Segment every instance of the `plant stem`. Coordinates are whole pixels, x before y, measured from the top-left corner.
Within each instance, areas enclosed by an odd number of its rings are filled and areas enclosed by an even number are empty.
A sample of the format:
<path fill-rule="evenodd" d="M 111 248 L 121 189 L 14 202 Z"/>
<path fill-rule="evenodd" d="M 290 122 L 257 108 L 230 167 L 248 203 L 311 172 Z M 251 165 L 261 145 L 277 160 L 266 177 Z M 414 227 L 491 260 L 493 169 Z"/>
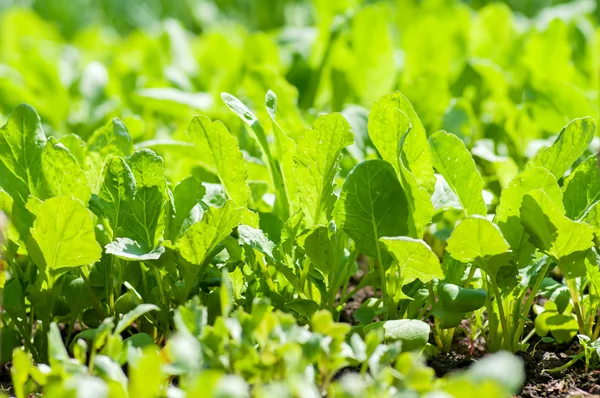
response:
<path fill-rule="evenodd" d="M 504 347 L 508 350 L 512 352 L 513 351 L 512 346 L 512 342 L 510 338 L 510 335 L 504 311 L 502 299 L 501 295 L 497 287 L 496 281 L 490 277 L 492 286 L 496 300 L 500 319 L 501 323 L 502 331 L 504 339 Z"/>
<path fill-rule="evenodd" d="M 514 335 L 514 339 L 515 347 L 518 342 L 523 332 L 525 325 L 526 319 L 530 311 L 536 296 L 541 284 L 547 273 L 551 263 L 551 259 L 547 258 L 545 263 L 540 271 L 534 286 L 531 290 L 530 294 L 527 299 L 524 306 L 521 307 L 521 312 Z"/>
<path fill-rule="evenodd" d="M 377 256 L 378 256 L 376 265 L 378 269 L 380 278 L 383 305 L 386 310 L 384 313 L 384 320 L 388 320 L 388 301 L 386 284 L 385 273 L 380 250 L 378 245 L 377 247 Z"/>
<path fill-rule="evenodd" d="M 550 373 L 554 373 L 559 372 L 568 368 L 574 364 L 583 357 L 584 357 L 585 353 L 586 352 L 581 352 L 576 356 L 570 360 L 570 361 L 559 367 L 551 369 L 543 370 L 543 372 Z"/>
<path fill-rule="evenodd" d="M 568 287 L 570 292 L 579 328 L 579 333 L 585 334 L 587 335 L 580 306 L 579 305 L 579 295 L 576 288 L 575 284 L 575 280 L 570 278 L 565 278 Z"/>
<path fill-rule="evenodd" d="M 487 343 L 490 351 L 495 351 L 497 343 L 497 330 L 496 319 L 491 301 L 490 294 L 487 294 L 486 301 L 486 308 L 488 320 L 488 336 Z M 490 292 L 489 283 L 487 280 L 487 277 L 484 273 L 482 279 L 484 289 L 489 293 Z"/>

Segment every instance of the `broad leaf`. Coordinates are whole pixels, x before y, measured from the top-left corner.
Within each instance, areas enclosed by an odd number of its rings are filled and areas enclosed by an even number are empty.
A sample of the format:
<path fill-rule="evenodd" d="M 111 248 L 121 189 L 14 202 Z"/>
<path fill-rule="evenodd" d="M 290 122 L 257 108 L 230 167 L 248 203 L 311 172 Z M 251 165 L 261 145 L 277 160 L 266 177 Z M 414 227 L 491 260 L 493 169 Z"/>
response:
<path fill-rule="evenodd" d="M 67 148 L 53 137 L 50 137 L 42 154 L 42 169 L 44 189 L 45 191 L 43 196 L 49 197 L 56 196 L 72 196 L 86 203 L 90 200 L 91 194 L 87 178 L 83 170 L 74 156 L 72 156 Z"/>
<path fill-rule="evenodd" d="M 420 186 L 415 176 L 409 169 L 408 161 L 403 154 L 403 149 L 407 139 L 412 134 L 411 127 L 411 120 L 400 110 L 399 93 L 384 96 L 374 104 L 369 115 L 368 128 L 370 138 L 384 160 L 388 161 L 394 168 L 397 173 L 403 188 L 406 192 L 410 208 L 411 220 L 417 235 L 422 235 L 422 230 L 430 221 L 434 211 L 430 193 L 426 187 Z M 429 146 L 426 140 L 421 150 L 429 152 Z"/>
<path fill-rule="evenodd" d="M 126 160 L 133 174 L 135 180 L 136 186 L 138 190 L 145 187 L 159 187 L 161 193 L 165 191 L 166 183 L 164 176 L 164 170 L 163 159 L 151 150 L 147 149 L 142 149 L 137 151 Z"/>
<path fill-rule="evenodd" d="M 199 152 L 199 157 L 200 161 L 217 175 L 227 194 L 238 206 L 243 207 L 247 206 L 250 196 L 250 190 L 247 185 L 248 175 L 248 171 L 238 144 L 237 139 L 230 134 L 224 124 L 219 121 L 211 121 L 208 117 L 202 116 L 198 116 L 193 119 L 188 128 L 187 133 L 194 143 Z"/>
<path fill-rule="evenodd" d="M 110 157 L 104 164 L 102 184 L 98 194 L 98 198 L 102 208 L 103 215 L 107 218 L 115 236 L 119 234 L 123 210 L 135 197 L 136 186 L 134 176 L 131 170 L 124 159 L 120 157 Z"/>
<path fill-rule="evenodd" d="M 443 131 L 439 131 L 430 137 L 429 141 L 431 146 L 434 167 L 440 174 L 444 176 L 445 180 L 456 194 L 466 215 L 468 216 L 477 214 L 482 215 L 487 214 L 487 208 L 484 202 L 482 194 L 485 185 L 481 176 L 477 170 L 472 157 L 462 141 L 456 136 Z"/>
<path fill-rule="evenodd" d="M 600 201 L 600 176 L 598 160 L 598 155 L 592 155 L 578 166 L 565 180 L 563 187 L 563 200 L 566 212 L 566 216 L 577 221 L 594 205 Z"/>
<path fill-rule="evenodd" d="M 473 262 L 477 260 L 484 260 L 507 252 L 510 248 L 497 225 L 483 217 L 479 216 L 474 216 L 463 219 L 455 228 L 447 242 L 446 250 L 456 260 L 466 263 Z"/>
<path fill-rule="evenodd" d="M 402 145 L 402 152 L 401 156 L 407 169 L 414 175 L 418 186 L 431 194 L 434 190 L 435 180 L 432 163 L 432 157 L 426 133 L 422 123 L 407 98 L 399 92 L 394 92 L 383 97 L 375 103 L 371 112 L 379 113 L 379 123 L 387 124 L 392 122 L 393 126 L 383 127 L 383 132 L 391 135 L 391 137 L 400 133 L 394 131 L 398 126 L 393 118 L 387 121 L 385 115 L 398 110 L 409 118 L 411 128 L 410 131 L 406 136 Z M 369 129 L 371 129 L 371 120 L 369 120 Z M 373 140 L 372 132 L 368 132 Z M 387 142 L 394 138 L 387 138 Z M 374 140 L 374 144 L 379 148 Z"/>
<path fill-rule="evenodd" d="M 179 237 L 182 232 L 182 228 L 186 220 L 190 218 L 190 213 L 195 207 L 199 205 L 206 192 L 206 188 L 193 176 L 189 176 L 180 182 L 175 188 L 173 193 L 175 214 L 169 220 L 167 235 L 167 239 L 174 241 Z"/>
<path fill-rule="evenodd" d="M 95 263 L 101 259 L 101 248 L 96 240 L 92 215 L 88 209 L 77 199 L 61 196 L 48 199 L 42 204 L 32 228 L 31 233 L 42 253 L 46 263 L 46 269 L 51 273 L 55 274 L 66 268 L 76 267 Z"/>
<path fill-rule="evenodd" d="M 318 224 L 326 224 L 329 220 L 335 201 L 335 197 L 333 193 L 335 176 L 338 172 L 342 149 L 353 143 L 353 134 L 348 123 L 341 114 L 334 113 L 318 117 L 312 129 L 307 131 L 298 144 L 297 153 L 295 160 L 295 175 L 298 192 L 297 205 L 304 213 L 307 226 Z"/>
<path fill-rule="evenodd" d="M 408 215 L 409 211 L 407 200 L 393 168 L 388 162 L 381 160 L 368 160 L 360 163 L 349 173 L 343 185 L 338 204 L 338 215 L 341 227 L 354 241 L 358 249 L 366 255 L 377 258 L 381 252 L 378 247 L 380 238 L 386 236 L 404 236 L 409 235 Z"/>
<path fill-rule="evenodd" d="M 38 188 L 41 176 L 42 151 L 46 144 L 46 138 L 42 129 L 40 118 L 35 110 L 29 105 L 21 104 L 10 114 L 7 123 L 0 130 L 0 185 L 20 206 L 24 206 L 30 193 L 35 194 Z"/>
<path fill-rule="evenodd" d="M 401 271 L 401 276 L 403 284 L 407 284 L 417 279 L 426 284 L 433 279 L 443 279 L 444 275 L 438 258 L 424 241 L 407 237 L 384 237 L 379 239 L 385 248 L 392 256 L 399 266 Z"/>
<path fill-rule="evenodd" d="M 524 196 L 529 192 L 535 189 L 539 189 L 545 192 L 552 200 L 556 205 L 562 208 L 562 197 L 560 188 L 555 178 L 550 172 L 543 168 L 539 167 L 535 167 L 524 171 L 513 179 L 507 188 L 503 190 L 500 198 L 500 202 L 496 209 L 496 214 L 494 220 L 500 228 L 504 236 L 509 243 L 513 252 L 513 257 L 520 268 L 528 265 L 536 248 L 529 242 L 529 237 L 521 224 L 520 218 L 521 204 Z"/>
<path fill-rule="evenodd" d="M 165 201 L 162 193 L 157 186 L 138 188 L 134 199 L 123 203 L 119 221 L 119 225 L 118 236 L 129 238 L 142 246 L 144 251 L 149 252 L 153 250 L 157 245 L 162 236 L 164 228 Z"/>
<path fill-rule="evenodd" d="M 230 234 L 233 229 L 238 226 L 241 221 L 243 213 L 243 208 L 238 208 L 231 200 L 226 202 L 224 206 L 220 208 L 210 208 L 205 213 L 201 221 L 191 226 L 177 242 L 177 247 L 184 258 L 191 263 L 197 265 L 202 265 L 215 247 Z"/>
<path fill-rule="evenodd" d="M 559 180 L 575 161 L 582 155 L 589 146 L 595 133 L 596 127 L 594 120 L 589 117 L 574 120 L 564 127 L 555 141 L 550 147 L 541 151 L 527 163 L 527 168 L 539 166 L 546 168 Z"/>
<path fill-rule="evenodd" d="M 274 259 L 273 250 L 275 246 L 273 242 L 270 241 L 261 229 L 257 229 L 246 225 L 240 225 L 238 228 L 238 232 L 239 240 L 240 244 L 249 246 L 268 257 L 268 258 L 272 260 Z"/>
<path fill-rule="evenodd" d="M 582 276 L 585 272 L 583 264 L 583 255 L 580 259 L 578 253 L 582 253 L 593 246 L 593 230 L 591 226 L 583 223 L 571 220 L 564 215 L 564 211 L 558 206 L 541 190 L 533 190 L 523 198 L 521 209 L 521 221 L 535 246 L 543 252 L 550 255 L 556 259 L 564 272 L 570 276 Z"/>
<path fill-rule="evenodd" d="M 336 272 L 341 271 L 337 268 L 339 265 L 337 254 L 335 248 L 335 237 L 330 236 L 331 232 L 327 226 L 315 226 L 308 230 L 298 238 L 298 243 L 311 261 L 311 265 L 323 273 L 326 278 L 330 275 L 334 276 Z"/>
<path fill-rule="evenodd" d="M 87 151 L 98 152 L 103 160 L 110 155 L 123 157 L 127 157 L 131 155 L 134 149 L 131 137 L 123 122 L 119 118 L 114 118 L 105 125 L 94 132 L 87 142 Z"/>
<path fill-rule="evenodd" d="M 138 243 L 128 238 L 117 238 L 116 241 L 112 242 L 105 246 L 106 253 L 114 255 L 125 260 L 138 261 L 157 260 L 165 252 L 165 248 L 162 246 L 158 246 L 150 251 L 145 247 L 143 247 Z"/>

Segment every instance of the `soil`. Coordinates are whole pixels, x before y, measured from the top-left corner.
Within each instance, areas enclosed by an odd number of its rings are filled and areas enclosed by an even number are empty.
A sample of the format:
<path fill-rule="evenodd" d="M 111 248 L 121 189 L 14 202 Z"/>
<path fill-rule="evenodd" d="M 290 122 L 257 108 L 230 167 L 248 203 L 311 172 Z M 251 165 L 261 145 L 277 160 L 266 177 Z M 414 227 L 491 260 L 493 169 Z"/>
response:
<path fill-rule="evenodd" d="M 522 359 L 525 365 L 526 379 L 524 386 L 520 394 L 515 396 L 522 398 L 579 397 L 583 398 L 600 397 L 600 370 L 586 371 L 584 360 L 579 361 L 564 371 L 553 373 L 548 373 L 543 370 L 558 367 L 566 363 L 575 355 L 581 351 L 579 345 L 575 340 L 570 344 L 542 343 L 536 336 L 530 339 L 530 348 L 528 352 L 517 353 Z M 465 320 L 457 330 L 450 353 L 441 353 L 427 361 L 427 365 L 433 368 L 437 377 L 442 377 L 449 373 L 467 368 L 480 358 L 488 354 L 484 339 L 480 337 L 474 342 L 469 341 L 469 322 Z M 352 324 L 358 324 L 353 316 L 354 312 L 364 300 L 377 295 L 370 286 L 357 291 L 355 295 L 348 301 L 340 316 L 340 321 Z M 360 280 L 360 276 L 354 276 L 350 283 L 349 290 L 358 284 Z M 357 370 L 348 368 L 341 371 L 336 378 L 345 373 Z M 432 339 L 431 343 L 436 345 Z"/>

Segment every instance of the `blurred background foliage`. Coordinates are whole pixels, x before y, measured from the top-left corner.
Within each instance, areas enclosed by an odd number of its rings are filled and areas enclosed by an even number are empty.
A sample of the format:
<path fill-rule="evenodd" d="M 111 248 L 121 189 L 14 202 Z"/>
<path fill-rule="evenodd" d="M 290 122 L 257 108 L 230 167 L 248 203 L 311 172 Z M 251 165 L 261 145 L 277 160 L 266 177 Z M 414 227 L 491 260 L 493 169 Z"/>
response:
<path fill-rule="evenodd" d="M 224 120 L 250 158 L 260 158 L 255 142 L 245 133 L 240 121 L 224 107 L 219 94 L 227 91 L 240 97 L 263 120 L 269 120 L 263 105 L 266 91 L 272 89 L 279 97 L 279 120 L 291 137 L 298 137 L 320 112 L 341 111 L 351 121 L 357 139 L 350 152 L 357 162 L 374 153 L 366 132 L 366 116 L 374 100 L 393 90 L 401 90 L 414 105 L 429 134 L 441 128 L 459 136 L 475 154 L 494 170 L 489 174 L 504 186 L 528 157 L 572 119 L 590 115 L 598 119 L 600 66 L 600 0 L 507 0 L 499 3 L 486 0 L 205 0 L 100 0 L 0 0 L 0 123 L 22 101 L 36 107 L 48 133 L 59 136 L 74 132 L 85 138 L 112 117 L 122 118 L 139 146 L 151 147 L 174 162 L 185 162 L 182 147 L 168 140 L 186 140 L 185 130 L 192 116 L 200 113 Z M 175 183 L 195 165 L 191 161 L 188 168 L 177 165 L 169 176 Z"/>

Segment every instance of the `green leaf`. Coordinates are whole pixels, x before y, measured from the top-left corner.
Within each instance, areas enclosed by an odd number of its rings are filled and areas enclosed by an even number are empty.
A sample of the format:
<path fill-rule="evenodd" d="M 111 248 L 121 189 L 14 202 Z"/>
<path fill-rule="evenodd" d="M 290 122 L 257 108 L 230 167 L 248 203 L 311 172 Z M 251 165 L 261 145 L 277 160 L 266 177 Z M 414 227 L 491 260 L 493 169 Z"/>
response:
<path fill-rule="evenodd" d="M 487 298 L 487 292 L 483 289 L 476 289 L 464 288 L 458 285 L 447 283 L 438 285 L 438 293 L 439 301 L 443 306 L 462 313 L 474 311 L 484 306 Z"/>
<path fill-rule="evenodd" d="M 247 245 L 265 255 L 272 260 L 274 259 L 273 250 L 275 246 L 274 243 L 269 240 L 262 230 L 258 229 L 245 225 L 240 225 L 238 228 L 239 243 L 243 245 Z"/>
<path fill-rule="evenodd" d="M 435 180 L 431 152 L 424 127 L 411 104 L 406 97 L 399 92 L 394 92 L 383 97 L 375 103 L 371 112 L 377 111 L 380 115 L 380 123 L 388 123 L 383 115 L 390 112 L 395 112 L 396 108 L 410 120 L 411 129 L 404 139 L 401 156 L 406 168 L 415 176 L 418 187 L 423 189 L 430 194 L 434 192 Z M 383 128 L 383 132 L 389 134 L 399 134 L 391 132 L 396 126 L 389 128 Z M 369 129 L 371 129 L 371 122 L 369 119 Z M 382 111 L 380 107 L 384 108 Z"/>
<path fill-rule="evenodd" d="M 426 284 L 433 279 L 443 279 L 444 275 L 438 258 L 424 241 L 407 237 L 385 237 L 378 239 L 399 265 L 403 284 L 407 284 L 417 279 Z"/>
<path fill-rule="evenodd" d="M 46 269 L 51 273 L 59 273 L 63 269 L 91 264 L 100 260 L 101 254 L 101 248 L 96 241 L 93 218 L 89 210 L 77 199 L 61 196 L 46 200 L 42 205 L 34 223 L 31 232 L 41 251 L 46 263 Z"/>
<path fill-rule="evenodd" d="M 159 187 L 161 192 L 165 192 L 166 182 L 163 174 L 164 170 L 163 159 L 151 150 L 147 149 L 142 149 L 137 151 L 127 158 L 127 162 L 135 179 L 136 186 L 138 190 L 145 187 Z"/>
<path fill-rule="evenodd" d="M 243 208 L 237 208 L 233 201 L 228 200 L 222 208 L 210 208 L 205 213 L 201 221 L 191 226 L 177 242 L 177 247 L 183 257 L 192 264 L 199 265 L 203 264 L 213 249 L 224 239 L 229 236 L 232 230 L 240 224 L 243 213 Z"/>
<path fill-rule="evenodd" d="M 434 211 L 430 193 L 426 187 L 419 185 L 415 175 L 409 170 L 410 166 L 403 150 L 408 138 L 412 133 L 411 119 L 399 109 L 402 103 L 399 92 L 385 96 L 375 102 L 369 115 L 368 124 L 368 130 L 370 138 L 384 160 L 388 161 L 393 166 L 397 173 L 403 188 L 406 192 L 409 200 L 411 219 L 417 236 L 421 236 L 423 228 L 428 224 Z M 429 151 L 429 143 L 425 140 L 421 149 L 424 153 Z M 433 170 L 430 162 L 430 169 Z"/>
<path fill-rule="evenodd" d="M 334 244 L 331 237 L 329 228 L 325 226 L 314 226 L 303 233 L 298 239 L 298 244 L 307 255 L 311 262 L 311 266 L 319 270 L 326 278 L 330 275 L 335 275 L 336 272 L 341 272 Z"/>
<path fill-rule="evenodd" d="M 383 325 L 385 341 L 402 341 L 402 351 L 419 351 L 423 349 L 428 342 L 430 331 L 430 326 L 426 323 L 419 320 L 407 319 L 386 321 Z"/>
<path fill-rule="evenodd" d="M 566 216 L 572 219 L 577 220 L 581 219 L 591 207 L 600 201 L 600 177 L 598 159 L 598 155 L 592 155 L 578 166 L 565 180 L 563 187 L 563 200 L 566 212 Z"/>
<path fill-rule="evenodd" d="M 155 305 L 151 304 L 141 304 L 131 311 L 124 315 L 122 319 L 120 319 L 114 331 L 114 334 L 117 335 L 121 333 L 128 327 L 137 319 L 143 315 L 151 311 L 160 311 L 160 308 Z"/>
<path fill-rule="evenodd" d="M 145 252 L 150 252 L 156 247 L 162 236 L 164 228 L 165 201 L 163 195 L 157 186 L 145 186 L 138 190 L 134 199 L 123 203 L 119 222 L 121 227 L 118 232 L 119 237 L 128 238 L 139 243 Z"/>
<path fill-rule="evenodd" d="M 105 125 L 94 132 L 88 141 L 87 146 L 88 151 L 97 152 L 101 155 L 101 159 L 105 159 L 107 156 L 112 155 L 122 157 L 127 157 L 132 155 L 134 147 L 129 132 L 121 120 L 117 118 L 114 118 Z"/>
<path fill-rule="evenodd" d="M 543 191 L 533 190 L 524 197 L 521 208 L 521 221 L 531 240 L 538 249 L 558 260 L 561 266 L 570 264 L 567 257 L 573 254 L 587 250 L 593 246 L 593 231 L 592 227 L 584 223 L 571 220 L 564 215 L 564 210 L 555 204 Z M 579 274 L 586 272 L 582 268 L 577 270 L 573 269 L 566 269 L 562 271 L 573 276 L 583 276 Z M 568 260 L 562 263 L 563 258 Z"/>
<path fill-rule="evenodd" d="M 456 260 L 466 263 L 487 259 L 491 257 L 505 253 L 510 249 L 508 242 L 506 241 L 497 225 L 485 218 L 480 216 L 471 216 L 461 221 L 455 228 L 447 242 L 446 250 Z"/>
<path fill-rule="evenodd" d="M 307 319 L 311 319 L 314 314 L 319 310 L 318 304 L 312 300 L 308 299 L 295 299 L 290 301 L 285 304 L 286 308 L 306 318 Z"/>
<path fill-rule="evenodd" d="M 53 137 L 50 137 L 42 154 L 42 170 L 44 187 L 46 192 L 44 196 L 48 197 L 59 196 L 72 196 L 85 203 L 89 202 L 91 195 L 91 191 L 88 185 L 87 177 L 77 161 L 69 152 L 67 148 Z"/>
<path fill-rule="evenodd" d="M 554 176 L 546 169 L 539 167 L 535 167 L 524 171 L 518 175 L 510 182 L 508 187 L 502 191 L 499 204 L 496 209 L 496 214 L 494 220 L 500 228 L 504 236 L 509 243 L 513 252 L 513 257 L 520 269 L 528 265 L 536 248 L 530 243 L 528 235 L 521 224 L 520 215 L 523 197 L 529 192 L 535 189 L 539 189 L 545 192 L 552 200 L 556 205 L 562 207 L 562 196 L 560 188 Z"/>
<path fill-rule="evenodd" d="M 288 189 L 285 185 L 283 180 L 281 167 L 279 159 L 274 157 L 270 148 L 265 131 L 258 119 L 239 99 L 232 95 L 227 93 L 221 93 L 221 97 L 229 109 L 237 115 L 250 129 L 259 143 L 261 147 L 276 193 L 274 208 L 274 213 L 283 220 L 287 220 L 290 214 L 291 210 L 289 206 Z M 267 107 L 272 106 L 267 112 L 275 114 L 276 109 L 276 99 L 270 101 L 266 97 L 266 103 Z M 283 138 L 281 134 L 278 134 L 279 138 Z"/>
<path fill-rule="evenodd" d="M 71 155 L 74 156 L 77 161 L 82 168 L 85 164 L 86 150 L 86 142 L 81 139 L 78 135 L 74 134 L 68 134 L 60 137 L 59 142 L 65 146 L 68 150 Z"/>
<path fill-rule="evenodd" d="M 579 157 L 583 155 L 585 151 L 589 146 L 595 133 L 596 127 L 594 120 L 590 117 L 576 119 L 572 121 L 566 126 L 562 130 L 553 144 L 548 148 L 541 151 L 528 162 L 525 168 L 530 168 L 540 166 L 549 170 L 557 179 L 561 178 L 564 174 Z"/>
<path fill-rule="evenodd" d="M 190 218 L 190 213 L 194 207 L 199 205 L 206 192 L 206 188 L 193 176 L 189 176 L 180 182 L 175 188 L 173 192 L 175 213 L 169 221 L 167 234 L 166 238 L 175 241 L 180 235 L 185 222 Z"/>
<path fill-rule="evenodd" d="M 102 213 L 108 220 L 110 225 L 113 230 L 113 235 L 119 235 L 121 225 L 122 211 L 128 206 L 135 196 L 136 187 L 134 175 L 124 159 L 120 157 L 110 157 L 104 164 L 102 183 L 98 194 L 98 198 L 102 208 Z"/>
<path fill-rule="evenodd" d="M 116 238 L 116 241 L 110 243 L 105 246 L 106 253 L 114 255 L 125 260 L 138 261 L 157 260 L 165 252 L 165 248 L 162 246 L 158 246 L 150 251 L 148 251 L 146 247 L 142 247 L 139 243 L 128 238 Z"/>
<path fill-rule="evenodd" d="M 393 168 L 388 162 L 381 160 L 368 160 L 360 163 L 349 173 L 343 185 L 338 204 L 338 216 L 341 228 L 353 239 L 358 249 L 365 254 L 375 258 L 379 257 L 378 239 L 385 236 L 402 236 L 409 235 L 408 218 L 409 210 L 407 200 Z"/>
<path fill-rule="evenodd" d="M 558 343 L 565 343 L 570 341 L 577 334 L 578 328 L 578 324 L 576 318 L 573 314 L 561 314 L 557 311 L 556 306 L 553 302 L 549 301 L 544 305 L 544 311 L 536 316 L 534 327 L 537 335 L 543 337 L 550 333 Z"/>
<path fill-rule="evenodd" d="M 433 164 L 436 170 L 442 174 L 448 184 L 456 194 L 466 215 L 468 216 L 477 214 L 482 215 L 487 214 L 487 208 L 484 202 L 482 194 L 485 185 L 481 176 L 477 170 L 472 157 L 462 141 L 457 137 L 444 131 L 439 131 L 430 137 L 429 141 L 431 146 L 433 158 Z"/>
<path fill-rule="evenodd" d="M 266 95 L 265 104 L 267 111 L 270 117 L 275 140 L 276 155 L 280 165 L 283 184 L 289 207 L 288 212 L 288 217 L 285 217 L 284 222 L 292 214 L 294 214 L 295 210 L 294 203 L 298 203 L 295 197 L 297 190 L 294 172 L 294 159 L 297 151 L 296 146 L 296 142 L 286 134 L 276 120 L 277 104 L 277 99 L 276 94 L 269 90 Z"/>
<path fill-rule="evenodd" d="M 250 190 L 247 184 L 249 174 L 241 152 L 239 148 L 237 139 L 230 134 L 225 126 L 219 121 L 211 121 L 208 117 L 202 116 L 198 116 L 193 119 L 188 128 L 187 133 L 194 143 L 199 152 L 199 158 L 202 163 L 216 174 L 224 187 L 228 195 L 238 206 L 243 207 L 247 206 L 250 196 Z"/>
<path fill-rule="evenodd" d="M 0 185 L 20 206 L 24 206 L 28 195 L 36 193 L 41 177 L 42 152 L 46 144 L 46 138 L 42 129 L 40 118 L 35 110 L 29 105 L 21 104 L 10 113 L 7 123 L 0 130 Z"/>
<path fill-rule="evenodd" d="M 353 143 L 353 134 L 348 123 L 341 114 L 335 113 L 318 117 L 311 130 L 306 131 L 303 137 L 299 140 L 295 162 L 295 176 L 298 193 L 296 206 L 304 211 L 307 227 L 317 224 L 326 224 L 329 220 L 335 201 L 333 191 L 335 184 L 334 180 L 339 168 L 342 149 Z"/>

